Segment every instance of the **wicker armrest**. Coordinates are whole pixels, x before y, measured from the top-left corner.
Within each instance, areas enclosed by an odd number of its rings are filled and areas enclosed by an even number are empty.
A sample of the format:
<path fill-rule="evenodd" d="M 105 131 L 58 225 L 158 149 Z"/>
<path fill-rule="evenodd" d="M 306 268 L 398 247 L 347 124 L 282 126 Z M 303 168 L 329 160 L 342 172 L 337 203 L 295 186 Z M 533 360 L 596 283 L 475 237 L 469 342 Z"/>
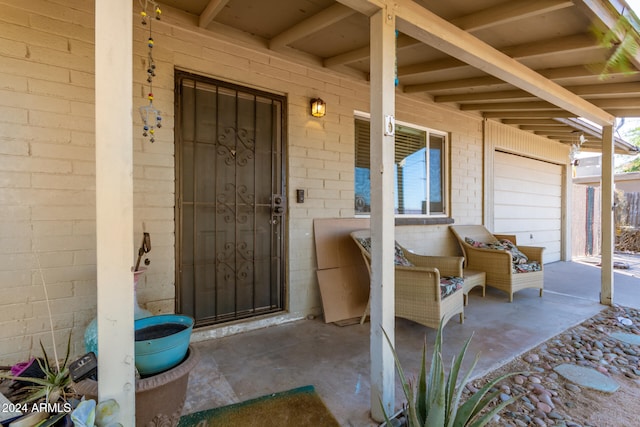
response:
<path fill-rule="evenodd" d="M 466 244 L 465 249 L 468 255 L 467 260 L 467 268 L 474 270 L 487 271 L 496 269 L 506 271 L 511 271 L 512 265 L 512 259 L 511 254 L 504 250 L 489 249 L 483 248 L 477 248 Z"/>
<path fill-rule="evenodd" d="M 440 286 L 440 275 L 438 270 L 434 268 L 422 267 L 415 267 L 395 266 L 395 290 L 396 300 L 401 299 L 429 301 L 441 301 Z"/>
<path fill-rule="evenodd" d="M 525 254 L 530 261 L 536 261 L 542 265 L 543 263 L 543 255 L 544 247 L 524 246 L 517 246 L 520 251 Z"/>
<path fill-rule="evenodd" d="M 464 258 L 455 256 L 424 256 L 409 252 L 406 252 L 405 255 L 409 261 L 413 263 L 417 267 L 430 267 L 437 268 L 441 276 L 449 276 L 462 277 L 463 266 Z"/>

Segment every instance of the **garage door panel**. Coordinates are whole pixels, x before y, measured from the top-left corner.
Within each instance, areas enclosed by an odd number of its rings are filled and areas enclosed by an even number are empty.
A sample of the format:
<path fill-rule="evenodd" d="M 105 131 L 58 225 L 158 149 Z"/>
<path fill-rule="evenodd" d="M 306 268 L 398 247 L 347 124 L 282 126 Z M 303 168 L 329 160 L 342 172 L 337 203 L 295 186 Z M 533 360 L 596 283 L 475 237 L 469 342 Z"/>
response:
<path fill-rule="evenodd" d="M 532 197 L 535 197 L 536 205 L 550 207 L 556 207 L 562 202 L 560 197 L 544 195 L 539 195 L 519 193 L 503 192 L 497 192 L 494 200 L 496 204 L 504 205 L 525 206 L 531 206 L 532 202 Z"/>
<path fill-rule="evenodd" d="M 543 232 L 555 233 L 559 236 L 560 221 L 552 220 L 554 219 L 531 221 L 532 220 L 505 218 L 507 219 L 496 219 L 495 223 L 496 225 L 495 229 L 501 231 L 496 231 L 497 233 L 504 234 L 515 234 L 522 233 L 528 235 L 532 233 L 536 234 L 536 242 L 540 236 L 538 233 Z"/>
<path fill-rule="evenodd" d="M 524 181 L 519 179 L 515 180 L 512 180 L 513 176 L 509 176 L 511 177 L 497 178 L 494 187 L 495 190 L 506 191 L 513 193 L 521 193 L 525 191 L 529 194 L 546 195 L 550 195 L 558 197 L 562 197 L 562 189 L 556 185 L 536 183 L 534 182 L 528 182 L 523 186 Z"/>
<path fill-rule="evenodd" d="M 562 166 L 538 160 L 496 151 L 494 165 L 494 229 L 496 233 L 515 234 L 520 245 L 545 246 L 544 263 L 561 260 L 562 222 Z"/>
<path fill-rule="evenodd" d="M 544 184 L 555 185 L 557 179 L 556 172 L 557 165 L 549 164 L 542 165 L 540 168 L 534 166 L 530 167 L 519 162 L 518 165 L 513 164 L 505 165 L 503 164 L 495 170 L 495 176 L 502 178 L 517 177 L 524 182 L 530 182 L 538 184 Z M 540 161 L 534 160 L 532 160 L 538 162 Z"/>
<path fill-rule="evenodd" d="M 560 218 L 561 210 L 554 206 L 540 206 L 534 207 L 523 205 L 504 205 L 495 210 L 494 217 L 496 220 L 505 218 L 520 219 L 529 219 L 533 218 L 548 219 L 556 219 Z"/>

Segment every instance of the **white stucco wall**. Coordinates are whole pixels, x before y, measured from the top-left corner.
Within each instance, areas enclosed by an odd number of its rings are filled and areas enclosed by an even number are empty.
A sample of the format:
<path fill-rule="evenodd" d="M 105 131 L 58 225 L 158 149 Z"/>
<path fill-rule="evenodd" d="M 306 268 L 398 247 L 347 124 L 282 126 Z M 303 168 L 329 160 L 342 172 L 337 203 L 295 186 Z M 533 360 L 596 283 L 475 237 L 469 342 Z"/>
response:
<path fill-rule="evenodd" d="M 49 347 L 48 322 L 40 277 L 33 254 L 38 253 L 51 301 L 59 349 L 63 352 L 68 334 L 72 332 L 73 354 L 83 354 L 82 335 L 87 324 L 95 316 L 96 296 L 93 0 L 75 0 L 66 7 L 42 0 L 22 3 L 0 0 L 0 236 L 0 363 L 14 363 L 39 352 L 39 340 Z M 217 38 L 197 27 L 197 18 L 165 7 L 162 21 L 153 22 L 157 76 L 154 81 L 154 105 L 162 111 L 163 123 L 153 144 L 143 137 L 137 108 L 147 103 L 146 65 L 148 28 L 140 25 L 138 4 L 134 1 L 134 244 L 130 254 L 133 266 L 144 225 L 152 239 L 151 264 L 139 286 L 138 300 L 155 314 L 174 311 L 174 290 L 174 150 L 173 139 L 174 67 L 288 96 L 287 188 L 289 193 L 288 252 L 288 313 L 278 318 L 284 320 L 322 312 L 315 270 L 313 218 L 353 217 L 354 111 L 368 111 L 369 96 L 367 80 L 340 75 L 312 63 L 294 63 L 252 41 L 234 41 L 223 36 Z M 457 223 L 481 223 L 483 218 L 483 134 L 481 118 L 405 96 L 398 89 L 396 119 L 450 133 L 450 212 Z M 446 225 L 398 227 L 397 236 L 407 247 L 426 253 L 454 253 L 458 251 Z M 327 102 L 327 115 L 319 120 L 308 115 L 309 98 L 320 96 Z M 295 190 L 300 188 L 306 191 L 305 204 L 295 204 Z"/>

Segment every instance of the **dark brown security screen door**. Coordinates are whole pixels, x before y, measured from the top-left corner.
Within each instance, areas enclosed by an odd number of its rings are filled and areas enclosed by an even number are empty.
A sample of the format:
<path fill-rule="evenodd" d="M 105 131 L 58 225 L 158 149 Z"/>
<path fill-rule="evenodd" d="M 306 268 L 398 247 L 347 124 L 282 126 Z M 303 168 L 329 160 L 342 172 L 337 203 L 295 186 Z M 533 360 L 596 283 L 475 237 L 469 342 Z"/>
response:
<path fill-rule="evenodd" d="M 176 247 L 177 311 L 194 317 L 199 325 L 218 323 L 282 310 L 284 303 L 284 225 L 286 209 L 283 173 L 284 120 L 285 98 L 278 96 L 176 71 Z"/>

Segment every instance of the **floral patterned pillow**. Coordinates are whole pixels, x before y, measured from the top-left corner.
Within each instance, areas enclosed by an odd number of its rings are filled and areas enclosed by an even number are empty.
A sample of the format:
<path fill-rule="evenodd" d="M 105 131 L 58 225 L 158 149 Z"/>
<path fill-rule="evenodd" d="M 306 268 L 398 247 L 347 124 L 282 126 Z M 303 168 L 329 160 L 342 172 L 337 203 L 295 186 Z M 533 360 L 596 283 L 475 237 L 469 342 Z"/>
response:
<path fill-rule="evenodd" d="M 465 241 L 473 247 L 498 250 L 505 250 L 511 254 L 512 260 L 512 271 L 515 273 L 538 271 L 542 270 L 540 264 L 536 261 L 529 262 L 527 256 L 518 249 L 510 240 L 502 239 L 495 243 L 489 243 L 479 242 L 465 236 Z"/>
<path fill-rule="evenodd" d="M 395 265 L 406 266 L 414 266 L 414 264 L 409 261 L 406 257 L 402 248 L 396 242 L 395 245 L 395 257 L 394 261 Z"/>
<path fill-rule="evenodd" d="M 531 263 L 513 265 L 513 272 L 516 273 L 524 273 L 528 272 L 541 271 L 541 265 L 536 261 L 529 262 Z"/>
<path fill-rule="evenodd" d="M 395 245 L 395 251 L 394 264 L 401 266 L 414 266 L 414 264 L 409 261 L 406 257 L 403 250 L 396 242 Z M 357 238 L 360 245 L 370 254 L 371 252 L 371 239 L 368 237 L 364 238 Z"/>
<path fill-rule="evenodd" d="M 503 239 L 499 241 L 505 249 L 511 253 L 512 257 L 512 261 L 514 265 L 523 264 L 527 264 L 528 260 L 527 256 L 523 253 L 510 241 L 506 239 Z"/>
<path fill-rule="evenodd" d="M 462 289 L 464 283 L 464 279 L 460 277 L 448 276 L 444 276 L 446 277 L 441 277 L 440 282 L 441 300 L 451 295 L 457 291 L 457 290 Z"/>

